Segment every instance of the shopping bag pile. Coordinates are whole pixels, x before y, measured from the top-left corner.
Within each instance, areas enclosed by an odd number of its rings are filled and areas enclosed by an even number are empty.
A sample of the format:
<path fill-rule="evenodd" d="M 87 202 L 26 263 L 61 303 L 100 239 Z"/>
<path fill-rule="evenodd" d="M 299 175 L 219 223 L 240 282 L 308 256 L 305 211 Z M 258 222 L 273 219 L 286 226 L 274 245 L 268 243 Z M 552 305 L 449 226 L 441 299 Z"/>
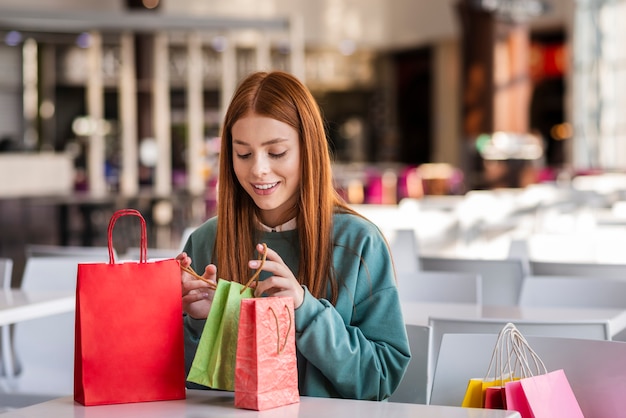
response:
<path fill-rule="evenodd" d="M 78 264 L 77 277 L 75 331 L 74 400 L 86 406 L 95 405 L 181 399 L 186 397 L 180 270 L 179 262 L 175 259 L 147 262 L 147 237 L 145 220 L 139 212 L 133 209 L 123 209 L 114 213 L 109 222 L 108 235 L 109 263 Z M 116 263 L 112 244 L 113 228 L 117 220 L 124 216 L 138 217 L 141 224 L 141 252 L 139 261 Z"/>
<path fill-rule="evenodd" d="M 188 375 L 186 380 L 216 389 L 234 391 L 236 407 L 248 409 L 262 410 L 299 402 L 295 339 L 295 324 L 293 298 L 269 297 L 255 298 L 251 286 L 252 282 L 257 281 L 265 261 L 266 247 L 263 252 L 260 256 L 261 263 L 253 276 L 245 284 L 219 279 L 216 288 L 213 301 Z"/>
<path fill-rule="evenodd" d="M 582 418 L 583 414 L 565 374 L 564 370 L 560 369 L 549 372 L 540 358 L 514 324 L 508 323 L 499 333 L 489 366 L 485 377 L 470 379 L 461 406 L 468 407 L 515 410 L 524 418 Z"/>

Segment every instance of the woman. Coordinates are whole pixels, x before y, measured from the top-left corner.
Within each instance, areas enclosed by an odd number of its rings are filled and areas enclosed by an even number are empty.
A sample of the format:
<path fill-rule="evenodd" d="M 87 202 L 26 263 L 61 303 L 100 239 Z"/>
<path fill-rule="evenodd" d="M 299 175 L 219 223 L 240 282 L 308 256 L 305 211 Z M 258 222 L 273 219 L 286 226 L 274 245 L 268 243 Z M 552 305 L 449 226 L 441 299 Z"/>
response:
<path fill-rule="evenodd" d="M 331 163 L 322 118 L 316 102 L 306 87 L 293 76 L 283 72 L 259 73 L 249 75 L 237 89 L 225 117 L 221 145 L 217 216 L 207 221 L 191 234 L 182 253 L 177 257 L 183 266 L 191 266 L 210 282 L 220 278 L 244 282 L 259 265 L 256 254 L 264 249 L 261 242 L 268 244 L 262 277 L 255 289 L 255 296 L 288 296 L 294 299 L 299 386 L 300 395 L 378 400 L 388 398 L 399 384 L 410 359 L 410 353 L 395 280 L 393 265 L 387 244 L 377 227 L 351 210 L 335 191 L 332 180 Z M 183 271 L 182 281 L 185 322 L 186 363 L 189 370 L 213 297 L 205 283 Z"/>

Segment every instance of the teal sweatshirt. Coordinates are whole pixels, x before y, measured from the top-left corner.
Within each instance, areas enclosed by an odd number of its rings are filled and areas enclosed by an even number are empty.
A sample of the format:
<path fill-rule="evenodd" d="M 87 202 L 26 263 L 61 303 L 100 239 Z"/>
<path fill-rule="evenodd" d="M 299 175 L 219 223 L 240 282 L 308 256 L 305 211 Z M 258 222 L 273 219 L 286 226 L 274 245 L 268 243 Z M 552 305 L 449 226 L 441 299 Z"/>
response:
<path fill-rule="evenodd" d="M 338 301 L 334 307 L 327 299 L 317 299 L 305 288 L 304 302 L 295 312 L 297 359 L 300 394 L 306 396 L 348 398 L 370 400 L 382 400 L 388 398 L 399 385 L 410 360 L 410 352 L 389 249 L 379 229 L 371 222 L 350 214 L 335 214 L 334 219 L 334 267 L 339 283 Z M 211 261 L 218 219 L 211 218 L 192 233 L 183 250 L 191 257 L 193 269 L 201 273 Z M 297 275 L 299 260 L 299 247 L 297 230 L 279 232 L 260 232 L 259 242 L 264 242 L 279 254 L 292 271 Z M 191 366 L 205 321 L 185 316 L 185 357 L 188 372 Z M 270 274 L 264 271 L 261 281 Z"/>

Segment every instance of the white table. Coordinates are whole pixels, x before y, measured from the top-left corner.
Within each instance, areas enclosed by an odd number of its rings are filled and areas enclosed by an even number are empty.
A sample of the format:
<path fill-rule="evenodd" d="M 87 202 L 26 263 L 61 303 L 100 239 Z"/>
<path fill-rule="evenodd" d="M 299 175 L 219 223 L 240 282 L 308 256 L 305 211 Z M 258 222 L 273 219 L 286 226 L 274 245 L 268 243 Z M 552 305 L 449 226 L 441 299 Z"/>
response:
<path fill-rule="evenodd" d="M 72 312 L 75 310 L 75 291 L 54 291 L 28 292 L 18 289 L 0 291 L 0 325 L 2 338 L 1 343 L 1 354 L 6 376 L 14 376 L 13 353 L 13 349 L 11 341 L 10 325 L 18 322 L 25 321 L 57 314 Z"/>
<path fill-rule="evenodd" d="M 488 306 L 472 304 L 438 303 L 414 302 L 402 302 L 402 307 L 404 319 L 407 324 L 424 325 L 429 325 L 429 318 L 468 319 L 505 319 L 511 322 L 518 320 L 542 322 L 543 321 L 555 322 L 590 321 L 606 321 L 612 337 L 626 330 L 626 310 L 612 309 L 578 308 L 561 308 L 506 306 Z"/>
<path fill-rule="evenodd" d="M 62 291 L 28 292 L 16 289 L 8 291 L 0 291 L 0 326 L 12 324 L 19 322 L 61 313 L 71 312 L 75 310 L 75 291 Z"/>
<path fill-rule="evenodd" d="M 186 400 L 152 402 L 86 407 L 74 402 L 72 397 L 65 397 L 3 414 L 2 417 L 11 418 L 69 417 L 102 418 L 135 418 L 140 417 L 163 418 L 222 417 L 305 418 L 386 417 L 455 418 L 521 418 L 517 411 L 494 410 L 412 404 L 393 403 L 307 397 L 301 397 L 301 402 L 294 404 L 263 411 L 255 411 L 239 409 L 234 407 L 233 393 L 213 391 L 188 390 Z"/>

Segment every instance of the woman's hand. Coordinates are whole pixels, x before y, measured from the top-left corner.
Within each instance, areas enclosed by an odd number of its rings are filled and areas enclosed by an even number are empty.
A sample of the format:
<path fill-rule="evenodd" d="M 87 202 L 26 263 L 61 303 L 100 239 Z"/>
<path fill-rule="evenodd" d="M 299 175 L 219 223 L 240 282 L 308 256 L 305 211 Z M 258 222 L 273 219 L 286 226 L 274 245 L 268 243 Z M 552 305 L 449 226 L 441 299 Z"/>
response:
<path fill-rule="evenodd" d="M 211 306 L 215 291 L 207 286 L 206 282 L 196 278 L 188 272 L 181 270 L 182 295 L 183 309 L 190 317 L 197 319 L 206 319 L 208 315 Z M 217 270 L 215 265 L 209 264 L 201 276 L 210 283 L 217 285 Z M 192 260 L 187 254 L 183 252 L 176 257 L 182 267 L 190 267 Z"/>
<path fill-rule="evenodd" d="M 255 291 L 255 296 L 267 295 L 268 296 L 291 296 L 294 302 L 294 307 L 297 308 L 302 304 L 304 297 L 304 290 L 292 272 L 277 253 L 269 248 L 267 248 L 266 260 L 261 270 L 272 273 L 272 276 L 257 283 Z M 249 267 L 256 270 L 260 265 L 260 260 L 249 260 Z M 257 249 L 261 254 L 263 250 L 263 245 L 258 243 Z"/>

